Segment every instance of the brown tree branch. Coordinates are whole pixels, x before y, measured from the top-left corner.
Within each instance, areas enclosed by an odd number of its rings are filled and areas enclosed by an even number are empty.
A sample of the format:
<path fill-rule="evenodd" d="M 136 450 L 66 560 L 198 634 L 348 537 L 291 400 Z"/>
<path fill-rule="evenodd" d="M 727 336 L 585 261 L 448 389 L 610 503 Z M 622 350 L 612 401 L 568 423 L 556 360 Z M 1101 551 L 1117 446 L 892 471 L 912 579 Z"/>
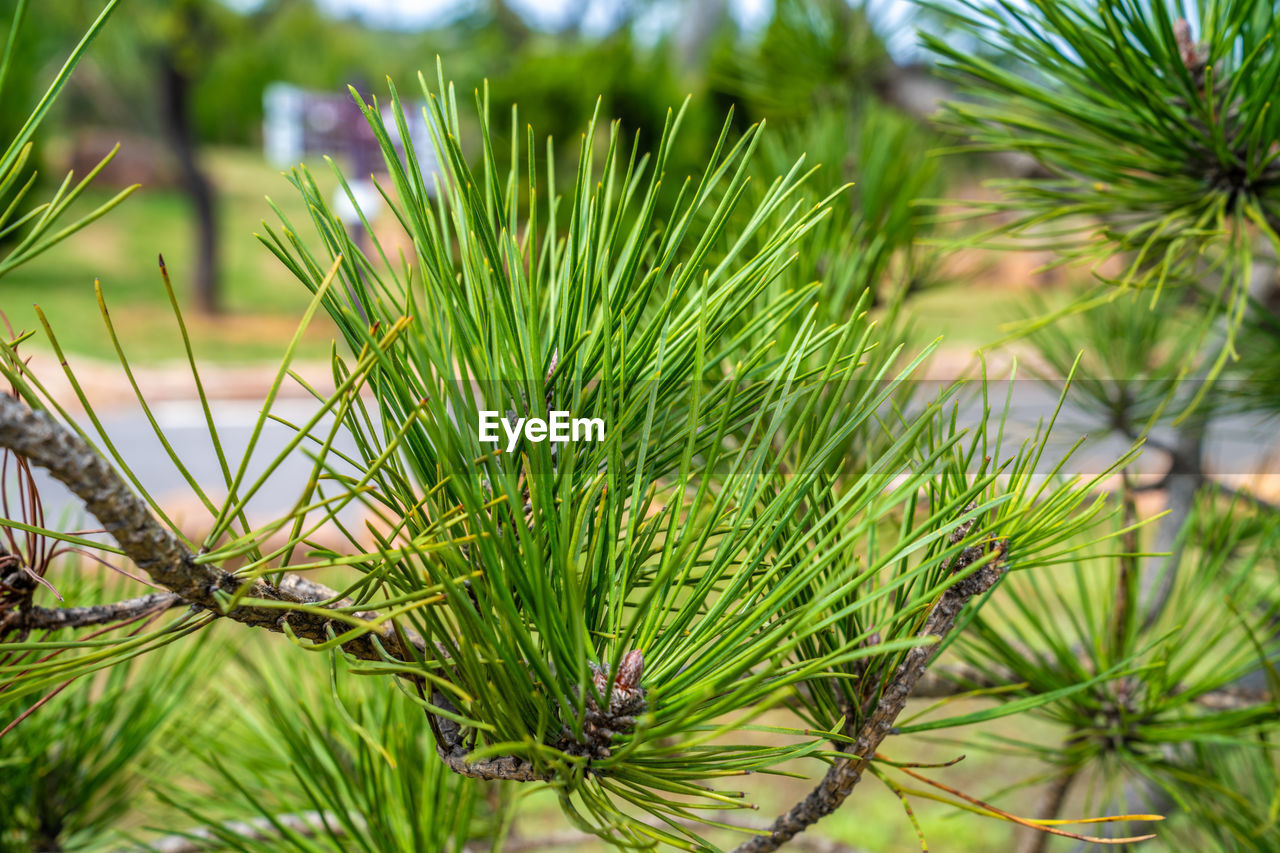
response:
<path fill-rule="evenodd" d="M 11 631 L 55 630 L 65 628 L 80 628 L 133 620 L 149 614 L 188 604 L 178 594 L 169 592 L 160 592 L 113 603 L 76 607 L 54 608 L 36 607 L 14 611 L 0 619 L 0 637 Z"/>
<path fill-rule="evenodd" d="M 152 517 L 147 507 L 109 463 L 80 438 L 44 412 L 31 410 L 14 397 L 0 394 L 0 446 L 11 450 L 46 470 L 79 497 L 126 554 L 141 569 L 185 601 L 250 626 L 283 632 L 286 621 L 296 636 L 316 642 L 328 641 L 333 620 L 317 613 L 291 612 L 245 603 L 224 614 L 221 593 L 232 594 L 246 582 L 216 566 L 197 564 L 187 546 Z M 297 604 L 314 604 L 316 600 L 259 579 L 250 583 L 246 598 Z M 372 633 L 347 642 L 344 650 L 360 659 L 381 660 Z M 394 632 L 387 626 L 376 637 L 391 654 L 403 651 Z"/>
<path fill-rule="evenodd" d="M 735 849 L 735 853 L 764 853 L 775 850 L 821 818 L 835 811 L 849 795 L 892 727 L 937 649 L 937 642 L 908 649 L 902 663 L 881 695 L 876 707 L 857 733 L 853 744 L 838 744 L 837 749 L 848 754 L 834 763 L 816 788 L 803 800 L 775 820 L 767 835 L 756 836 Z M 947 589 L 930 611 L 917 637 L 940 640 L 949 633 L 965 604 L 972 598 L 989 590 L 1004 574 L 1004 560 L 998 550 L 994 559 Z M 952 570 L 961 571 L 982 557 L 982 546 L 972 546 L 963 551 Z M 967 535 L 973 524 L 972 519 L 952 532 L 951 541 L 956 544 Z"/>
<path fill-rule="evenodd" d="M 196 563 L 189 548 L 151 515 L 145 503 L 137 496 L 117 471 L 79 436 L 42 411 L 32 410 L 13 396 L 0 393 L 0 448 L 8 449 L 49 472 L 77 496 L 134 563 L 183 602 L 252 627 L 282 633 L 287 626 L 295 636 L 320 644 L 332 638 L 334 620 L 321 613 L 256 606 L 253 599 L 309 606 L 329 602 L 337 596 L 334 591 L 294 575 L 276 587 L 261 578 L 250 583 L 242 604 L 224 612 L 225 596 L 237 591 L 247 582 L 216 566 Z M 452 721 L 431 716 L 441 757 L 457 772 L 474 777 L 527 781 L 541 778 L 528 763 L 510 756 L 469 763 L 460 725 Z M 343 643 L 343 651 L 359 660 L 382 661 L 386 655 L 408 662 L 419 658 L 427 651 L 419 639 L 406 649 L 391 623 Z M 449 707 L 443 696 L 436 692 L 432 699 L 443 707 Z M 40 612 L 39 618 L 54 618 Z M 24 618 L 38 615 L 32 610 Z"/>

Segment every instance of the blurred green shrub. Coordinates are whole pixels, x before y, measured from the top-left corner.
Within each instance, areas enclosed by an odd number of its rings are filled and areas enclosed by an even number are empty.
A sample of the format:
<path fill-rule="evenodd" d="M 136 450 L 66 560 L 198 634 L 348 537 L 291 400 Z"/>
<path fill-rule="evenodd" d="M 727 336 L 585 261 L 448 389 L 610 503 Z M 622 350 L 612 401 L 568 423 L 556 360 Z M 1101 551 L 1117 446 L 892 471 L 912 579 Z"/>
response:
<path fill-rule="evenodd" d="M 420 706 L 401 693 L 401 684 L 341 673 L 341 662 L 313 660 L 308 656 L 244 656 L 222 682 L 223 702 L 239 710 L 214 741 L 188 741 L 187 759 L 204 766 L 207 788 L 171 787 L 159 792 L 161 799 L 185 813 L 193 822 L 191 829 L 167 837 L 201 839 L 212 849 L 233 849 L 251 853 L 375 851 L 425 853 L 462 850 L 469 840 L 493 834 L 492 814 L 481 797 L 481 785 L 451 772 L 437 755 Z"/>
<path fill-rule="evenodd" d="M 37 698 L 0 699 L 0 729 L 22 722 L 0 738 L 0 853 L 22 853 L 81 850 L 99 846 L 118 830 L 122 816 L 139 805 L 147 784 L 178 770 L 178 740 L 200 738 L 211 707 L 205 684 L 213 679 L 209 637 L 202 636 L 203 643 L 183 642 L 150 654 L 144 662 L 129 656 L 103 671 L 70 680 Z M 119 600 L 123 585 L 105 569 L 92 570 L 85 561 L 63 559 L 53 580 L 67 605 L 81 606 Z M 71 640 L 71 632 L 41 632 L 42 641 Z M 91 640 L 65 655 L 93 655 Z M 44 606 L 57 606 L 52 594 L 42 588 L 38 596 Z M 13 651 L 0 655 L 0 665 L 14 664 Z"/>

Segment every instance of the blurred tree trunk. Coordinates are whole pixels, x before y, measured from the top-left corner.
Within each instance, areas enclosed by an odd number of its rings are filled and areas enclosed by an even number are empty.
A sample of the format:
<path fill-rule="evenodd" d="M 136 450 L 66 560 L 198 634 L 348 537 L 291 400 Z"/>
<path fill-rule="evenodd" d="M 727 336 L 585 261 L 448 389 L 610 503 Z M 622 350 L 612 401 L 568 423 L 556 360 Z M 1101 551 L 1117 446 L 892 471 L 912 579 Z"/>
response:
<path fill-rule="evenodd" d="M 171 50 L 162 50 L 159 55 L 160 117 L 179 168 L 183 188 L 192 203 L 196 219 L 196 237 L 197 259 L 194 272 L 193 287 L 197 309 L 210 316 L 219 312 L 218 275 L 219 271 L 216 226 L 215 198 L 212 184 L 200 166 L 190 106 L 192 84 Z"/>
<path fill-rule="evenodd" d="M 682 22 L 677 31 L 676 40 L 676 49 L 678 61 L 684 69 L 703 68 L 708 56 L 712 40 L 727 19 L 728 13 L 727 0 L 693 0 L 684 4 Z"/>
<path fill-rule="evenodd" d="M 517 53 L 526 43 L 530 34 L 529 28 L 523 17 L 504 0 L 492 0 L 491 7 L 492 20 L 503 35 L 507 45 L 513 54 Z"/>

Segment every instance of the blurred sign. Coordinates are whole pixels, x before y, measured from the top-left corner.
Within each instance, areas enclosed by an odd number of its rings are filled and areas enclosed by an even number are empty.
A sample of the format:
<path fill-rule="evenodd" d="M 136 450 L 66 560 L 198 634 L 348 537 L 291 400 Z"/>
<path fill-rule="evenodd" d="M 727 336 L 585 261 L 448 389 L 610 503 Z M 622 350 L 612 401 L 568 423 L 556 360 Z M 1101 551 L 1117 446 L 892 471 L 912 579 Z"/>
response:
<path fill-rule="evenodd" d="M 268 161 L 279 168 L 287 168 L 310 156 L 326 154 L 345 162 L 345 169 L 354 180 L 364 182 L 373 174 L 386 172 L 381 149 L 373 132 L 358 106 L 349 94 L 312 91 L 285 83 L 272 83 L 264 91 L 264 153 Z M 383 122 L 400 152 L 409 147 L 416 156 L 429 192 L 435 190 L 429 177 L 439 169 L 423 109 L 425 101 L 403 102 L 409 140 L 402 139 L 390 107 L 382 107 Z"/>

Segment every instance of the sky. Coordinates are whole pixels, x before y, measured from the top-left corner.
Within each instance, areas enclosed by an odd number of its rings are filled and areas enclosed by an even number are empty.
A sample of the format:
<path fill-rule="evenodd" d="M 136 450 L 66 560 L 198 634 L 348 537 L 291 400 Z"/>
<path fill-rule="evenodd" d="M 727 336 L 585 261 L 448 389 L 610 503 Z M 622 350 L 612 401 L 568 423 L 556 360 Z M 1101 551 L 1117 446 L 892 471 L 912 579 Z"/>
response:
<path fill-rule="evenodd" d="M 370 24 L 393 27 L 422 27 L 441 23 L 463 13 L 474 4 L 469 0 L 317 0 L 319 6 L 336 15 L 358 14 Z M 537 26 L 556 27 L 579 5 L 575 0 L 509 0 L 509 4 Z M 731 13 L 745 27 L 758 26 L 766 20 L 772 5 L 771 0 L 730 0 Z M 617 4 L 612 0 L 587 0 L 587 30 L 605 27 Z"/>
<path fill-rule="evenodd" d="M 474 8 L 480 0 L 314 0 L 319 7 L 335 17 L 358 16 L 371 26 L 391 28 L 418 29 L 442 25 Z M 619 0 L 507 0 L 509 6 L 520 12 L 533 26 L 556 30 L 567 23 L 565 19 L 585 3 L 586 22 L 583 28 L 587 33 L 611 30 L 610 21 L 619 5 Z M 917 56 L 916 36 L 908 23 L 912 0 L 865 0 L 891 53 L 901 61 L 909 61 Z M 657 0 L 636 22 L 633 31 L 639 39 L 656 38 L 679 23 L 682 5 L 690 0 Z M 767 23 L 773 8 L 773 0 L 727 0 L 730 12 L 739 26 L 748 31 L 758 29 Z M 223 0 L 235 8 L 247 9 L 259 5 L 262 0 Z"/>

